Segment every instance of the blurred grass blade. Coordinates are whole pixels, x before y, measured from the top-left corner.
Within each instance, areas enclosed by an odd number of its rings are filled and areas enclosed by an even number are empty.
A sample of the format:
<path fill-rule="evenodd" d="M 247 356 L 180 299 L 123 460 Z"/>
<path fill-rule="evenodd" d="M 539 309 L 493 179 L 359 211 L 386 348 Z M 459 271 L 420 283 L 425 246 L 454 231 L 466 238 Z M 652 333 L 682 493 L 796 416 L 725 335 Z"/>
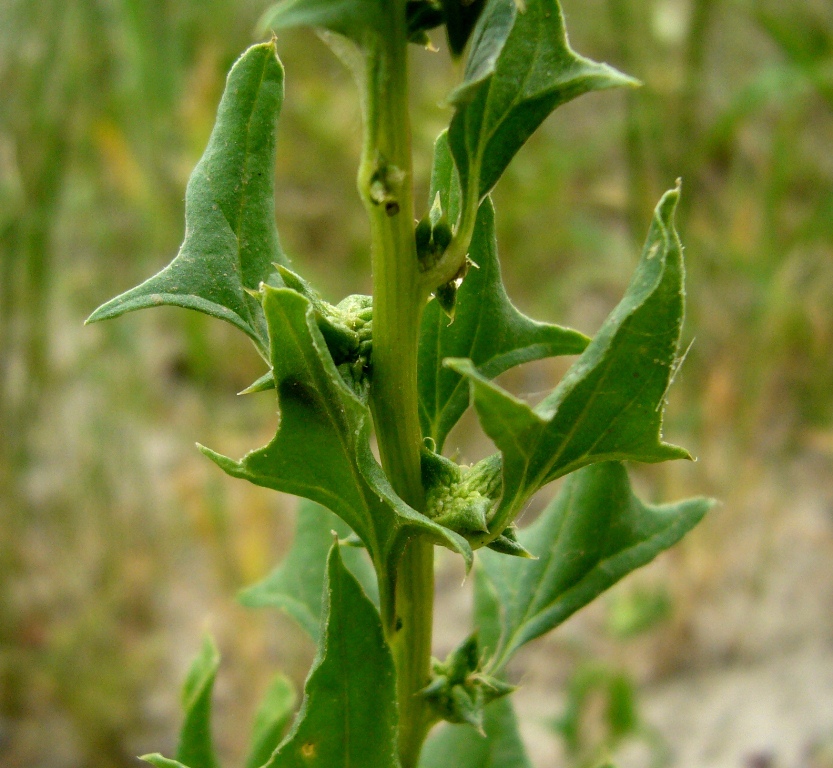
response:
<path fill-rule="evenodd" d="M 171 264 L 149 280 L 104 304 L 89 317 L 87 323 L 117 317 L 133 310 L 160 305 L 171 305 L 194 309 L 228 321 L 246 333 L 264 354 L 268 346 L 266 327 L 259 301 L 248 293 L 270 279 L 279 283 L 273 264 L 286 262 L 280 247 L 274 216 L 275 127 L 283 99 L 283 68 L 276 55 L 274 42 L 252 46 L 240 57 L 229 74 L 216 123 L 204 155 L 192 173 L 186 192 L 186 236 L 178 255 Z"/>
<path fill-rule="evenodd" d="M 297 698 L 295 688 L 292 683 L 286 676 L 279 674 L 272 682 L 256 715 L 253 731 L 251 750 L 244 764 L 245 768 L 260 768 L 266 763 L 280 743 L 294 711 Z"/>
<path fill-rule="evenodd" d="M 218 649 L 212 639 L 206 636 L 199 654 L 191 666 L 183 688 L 183 707 L 185 711 L 185 718 L 181 731 L 176 760 L 190 768 L 218 768 L 218 764 L 214 751 L 211 734 L 211 699 L 214 683 L 220 660 Z"/>

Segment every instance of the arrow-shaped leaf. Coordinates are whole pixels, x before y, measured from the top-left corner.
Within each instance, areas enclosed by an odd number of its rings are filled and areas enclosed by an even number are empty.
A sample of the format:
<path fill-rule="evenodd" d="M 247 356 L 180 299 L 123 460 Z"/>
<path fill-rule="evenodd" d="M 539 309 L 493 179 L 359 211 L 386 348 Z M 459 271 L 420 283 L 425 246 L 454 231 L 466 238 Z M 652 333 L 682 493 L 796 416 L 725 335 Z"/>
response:
<path fill-rule="evenodd" d="M 451 96 L 456 108 L 449 130 L 450 145 L 458 168 L 467 205 L 476 205 L 493 187 L 514 155 L 546 117 L 560 105 L 590 91 L 625 85 L 634 85 L 634 81 L 606 65 L 597 63 L 575 54 L 569 46 L 558 0 L 527 0 L 522 5 L 513 0 L 490 0 L 474 31 L 463 83 Z"/>
<path fill-rule="evenodd" d="M 276 436 L 268 445 L 237 462 L 205 448 L 200 449 L 228 473 L 260 485 L 314 500 L 339 515 L 366 545 L 380 578 L 380 592 L 393 587 L 386 580 L 408 538 L 418 532 L 429 534 L 436 542 L 472 558 L 468 542 L 409 507 L 396 495 L 370 449 L 371 418 L 367 402 L 346 384 L 337 370 L 317 324 L 313 307 L 307 298 L 291 289 L 263 286 L 263 304 L 271 341 L 271 360 L 280 408 L 280 423 Z"/>
<path fill-rule="evenodd" d="M 104 304 L 91 315 L 88 322 L 117 317 L 132 310 L 161 305 L 171 305 L 194 309 L 228 321 L 248 334 L 263 353 L 267 348 L 266 327 L 259 301 L 247 293 L 268 280 L 281 283 L 274 273 L 273 263 L 287 263 L 279 244 L 274 207 L 275 128 L 283 99 L 283 69 L 277 57 L 273 42 L 253 46 L 244 53 L 231 70 L 206 151 L 191 175 L 186 192 L 186 238 L 173 262 L 151 279 Z"/>
<path fill-rule="evenodd" d="M 250 607 L 273 607 L 287 612 L 317 643 L 320 626 L 327 556 L 332 545 L 332 531 L 345 539 L 350 533 L 348 526 L 334 514 L 320 505 L 305 499 L 299 503 L 294 542 L 283 562 L 262 581 L 242 591 L 238 598 L 243 605 Z M 359 581 L 367 594 L 378 599 L 375 575 L 362 549 L 349 547 L 342 554 L 344 561 Z"/>
<path fill-rule="evenodd" d="M 468 382 L 459 372 L 443 366 L 443 360 L 450 357 L 469 358 L 483 378 L 491 379 L 514 366 L 546 357 L 581 353 L 587 345 L 587 338 L 578 332 L 558 326 L 534 321 L 517 310 L 508 298 L 502 282 L 495 235 L 494 210 L 490 200 L 485 200 L 481 206 L 470 247 L 470 259 L 479 267 L 470 269 L 457 294 L 455 317 L 452 323 L 436 301 L 429 302 L 421 323 L 418 371 L 420 416 L 424 435 L 433 439 L 439 452 L 449 432 L 469 405 Z"/>
<path fill-rule="evenodd" d="M 341 561 L 339 547 L 335 543 L 328 558 L 325 612 L 318 653 L 306 683 L 303 704 L 293 729 L 264 768 L 396 768 L 397 718 L 395 666 L 376 608 Z"/>
<path fill-rule="evenodd" d="M 624 576 L 649 562 L 661 552 L 678 542 L 704 515 L 713 504 L 712 500 L 699 498 L 658 506 L 644 504 L 632 493 L 624 465 L 617 462 L 604 462 L 585 467 L 569 477 L 560 493 L 533 525 L 521 531 L 520 540 L 538 560 L 524 560 L 502 556 L 486 551 L 482 551 L 482 563 L 500 598 L 503 628 L 499 649 L 490 666 L 492 671 L 499 670 L 519 647 L 557 626 Z"/>
<path fill-rule="evenodd" d="M 515 517 L 531 494 L 547 483 L 592 462 L 614 460 L 653 462 L 691 457 L 685 450 L 660 440 L 665 397 L 677 365 L 684 306 L 682 248 L 672 222 L 679 192 L 673 189 L 661 199 L 641 259 L 626 294 L 555 390 L 534 409 L 486 379 L 469 360 L 451 360 L 446 363 L 470 380 L 472 395 L 482 426 L 503 454 L 503 496 L 489 529 L 498 532 Z"/>

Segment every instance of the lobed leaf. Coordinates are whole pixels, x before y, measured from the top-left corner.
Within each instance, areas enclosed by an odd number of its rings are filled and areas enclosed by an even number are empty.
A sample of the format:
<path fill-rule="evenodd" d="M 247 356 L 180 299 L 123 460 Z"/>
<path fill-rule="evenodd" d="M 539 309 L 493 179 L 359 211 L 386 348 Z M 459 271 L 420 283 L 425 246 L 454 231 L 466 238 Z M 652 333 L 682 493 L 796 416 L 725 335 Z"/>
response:
<path fill-rule="evenodd" d="M 446 358 L 469 358 L 481 377 L 490 379 L 517 365 L 546 357 L 581 353 L 589 341 L 582 333 L 559 326 L 534 321 L 517 310 L 508 298 L 502 282 L 495 235 L 494 210 L 490 200 L 485 200 L 481 206 L 470 247 L 470 258 L 479 268 L 470 270 L 458 291 L 454 321 L 450 322 L 436 301 L 430 302 L 424 312 L 420 331 L 418 375 L 420 418 L 424 435 L 433 439 L 439 452 L 448 434 L 470 404 L 468 379 L 459 371 L 442 366 Z"/>
<path fill-rule="evenodd" d="M 250 750 L 244 764 L 245 768 L 260 768 L 265 765 L 281 742 L 286 728 L 292 717 L 297 698 L 294 685 L 286 676 L 279 674 L 275 678 L 267 691 L 266 695 L 256 714 Z"/>
<path fill-rule="evenodd" d="M 530 496 L 545 484 L 592 462 L 615 460 L 654 462 L 691 457 L 686 450 L 661 441 L 661 427 L 666 393 L 676 370 L 684 307 L 682 248 L 673 225 L 673 216 L 679 195 L 678 190 L 667 192 L 660 202 L 639 264 L 624 297 L 555 390 L 534 409 L 488 380 L 470 360 L 446 360 L 446 364 L 469 379 L 473 400 L 482 426 L 503 455 L 503 496 L 489 530 L 499 531 L 515 517 Z"/>
<path fill-rule="evenodd" d="M 350 535 L 350 528 L 333 513 L 316 503 L 304 499 L 299 503 L 294 541 L 284 561 L 263 580 L 243 590 L 237 599 L 246 607 L 273 607 L 286 612 L 317 642 L 320 627 L 327 556 L 332 545 L 333 530 L 341 539 Z M 373 571 L 368 562 L 364 552 L 356 548 L 347 548 L 341 556 L 371 599 L 378 599 L 378 589 Z"/>
<path fill-rule="evenodd" d="M 214 683 L 220 660 L 219 652 L 212 639 L 206 635 L 201 650 L 191 667 L 183 687 L 183 707 L 185 711 L 185 718 L 180 734 L 180 739 L 175 759 L 191 768 L 218 768 L 218 762 L 213 749 L 211 734 L 211 699 Z"/>
<path fill-rule="evenodd" d="M 238 59 L 229 74 L 215 124 L 206 151 L 190 177 L 186 192 L 186 235 L 177 257 L 154 277 L 99 307 L 86 321 L 91 322 L 117 317 L 133 310 L 160 305 L 170 305 L 194 309 L 229 322 L 248 334 L 262 353 L 268 348 L 266 326 L 259 301 L 248 293 L 267 281 L 281 283 L 273 265 L 286 262 L 279 243 L 274 208 L 275 129 L 283 98 L 284 73 L 273 42 L 252 46 Z"/>
<path fill-rule="evenodd" d="M 521 11 L 516 0 L 490 0 L 473 33 L 463 82 L 451 96 L 456 109 L 449 130 L 449 141 L 459 172 L 465 199 L 476 205 L 493 187 L 514 155 L 549 114 L 560 105 L 590 91 L 635 84 L 633 80 L 604 64 L 597 63 L 573 53 L 568 43 L 561 9 L 557 0 L 526 0 Z"/>
<path fill-rule="evenodd" d="M 338 545 L 334 544 L 329 555 L 327 569 L 326 602 L 318 653 L 306 682 L 302 707 L 291 732 L 263 768 L 348 768 L 352 766 L 367 768 L 396 768 L 397 722 L 396 681 L 393 657 L 385 639 L 379 615 L 375 607 L 342 562 Z"/>
<path fill-rule="evenodd" d="M 505 697 L 492 702 L 485 708 L 483 728 L 484 736 L 469 724 L 456 725 L 446 724 L 429 736 L 422 753 L 420 768 L 446 768 L 450 766 L 457 768 L 532 768 L 532 764 L 526 753 L 518 728 L 517 719 L 511 701 Z"/>
<path fill-rule="evenodd" d="M 675 544 L 699 522 L 714 502 L 700 498 L 656 506 L 643 504 L 632 492 L 624 466 L 618 462 L 604 462 L 585 467 L 569 477 L 560 493 L 533 525 L 521 531 L 520 540 L 538 560 L 522 560 L 483 552 L 481 562 L 499 600 L 502 629 L 497 651 L 490 666 L 491 670 L 499 670 L 519 647 L 554 628 L 630 572 L 648 563 L 661 552 Z"/>
<path fill-rule="evenodd" d="M 337 370 L 316 321 L 313 305 L 306 297 L 290 289 L 263 286 L 263 302 L 271 343 L 271 360 L 280 408 L 280 424 L 275 438 L 265 447 L 250 453 L 238 462 L 201 447 L 202 451 L 230 475 L 249 480 L 255 484 L 307 498 L 327 507 L 341 517 L 366 545 L 380 578 L 380 590 L 393 588 L 387 580 L 408 538 L 418 532 L 426 533 L 438 543 L 458 551 L 471 562 L 471 550 L 466 540 L 412 509 L 396 495 L 370 449 L 371 418 L 367 402 L 346 383 Z"/>

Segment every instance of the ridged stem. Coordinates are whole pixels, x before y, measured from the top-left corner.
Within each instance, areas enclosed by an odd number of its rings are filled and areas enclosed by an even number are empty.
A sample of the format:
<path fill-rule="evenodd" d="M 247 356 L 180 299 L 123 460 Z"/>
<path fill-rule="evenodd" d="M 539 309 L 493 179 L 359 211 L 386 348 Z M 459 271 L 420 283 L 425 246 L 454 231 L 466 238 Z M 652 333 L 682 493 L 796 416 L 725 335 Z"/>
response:
<path fill-rule="evenodd" d="M 365 142 L 358 184 L 371 222 L 371 250 L 374 290 L 371 403 L 382 464 L 397 494 L 412 507 L 421 511 L 424 502 L 420 470 L 421 431 L 418 414 L 417 377 L 417 352 L 419 325 L 426 294 L 420 278 L 414 239 L 414 215 L 410 127 L 408 111 L 408 80 L 405 2 L 396 0 L 383 4 L 387 31 L 366 45 Z M 399 708 L 399 755 L 402 768 L 415 768 L 430 718 L 424 700 L 416 694 L 430 679 L 433 596 L 433 545 L 422 537 L 409 541 L 394 575 L 393 605 L 381 606 L 396 664 Z"/>

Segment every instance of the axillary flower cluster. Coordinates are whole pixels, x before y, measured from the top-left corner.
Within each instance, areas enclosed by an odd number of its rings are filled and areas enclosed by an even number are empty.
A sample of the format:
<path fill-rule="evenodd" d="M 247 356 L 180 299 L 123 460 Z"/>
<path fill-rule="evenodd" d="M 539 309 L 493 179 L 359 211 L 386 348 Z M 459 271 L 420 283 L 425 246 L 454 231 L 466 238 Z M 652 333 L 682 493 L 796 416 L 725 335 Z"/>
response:
<path fill-rule="evenodd" d="M 264 374 L 245 391 L 271 400 L 281 417 L 273 440 L 238 460 L 201 448 L 225 473 L 300 498 L 294 544 L 284 563 L 246 593 L 246 603 L 279 608 L 294 618 L 318 646 L 299 708 L 292 683 L 278 675 L 257 717 L 246 768 L 439 768 L 450 764 L 529 768 L 512 706 L 506 664 L 520 647 L 552 630 L 620 579 L 681 539 L 705 514 L 712 502 L 698 498 L 660 506 L 645 504 L 632 492 L 625 463 L 690 459 L 688 452 L 661 439 L 664 403 L 678 360 L 684 308 L 682 248 L 673 223 L 680 188 L 667 191 L 656 208 L 642 256 L 626 293 L 591 339 L 573 329 L 528 318 L 511 303 L 502 281 L 490 192 L 524 143 L 557 107 L 589 91 L 637 85 L 633 79 L 571 50 L 558 0 L 283 0 L 264 16 L 264 30 L 312 26 L 355 75 L 364 116 L 364 143 L 357 184 L 369 221 L 373 294 L 328 303 L 289 263 L 277 235 L 273 170 L 284 79 L 275 37 L 246 51 L 230 71 L 211 139 L 186 189 L 186 236 L 178 255 L 161 272 L 95 310 L 91 322 L 162 304 L 197 310 L 230 323 L 247 335 L 264 360 Z M 430 45 L 437 29 L 454 58 L 464 58 L 462 81 L 448 97 L 449 124 L 435 142 L 429 197 L 422 212 L 415 203 L 409 104 L 408 45 Z M 431 658 L 435 547 L 455 552 L 473 573 L 474 625 L 444 663 Z M 220 655 L 208 639 L 185 682 L 185 717 L 175 761 L 156 754 L 144 757 L 158 768 L 218 768 L 210 727 L 211 693 Z M 522 363 L 560 355 L 577 356 L 566 375 L 534 408 L 494 382 L 498 375 Z M 460 465 L 444 451 L 448 433 L 471 405 L 496 452 L 472 466 Z M 533 525 L 518 530 L 516 519 L 538 489 L 564 476 L 560 492 Z"/>

